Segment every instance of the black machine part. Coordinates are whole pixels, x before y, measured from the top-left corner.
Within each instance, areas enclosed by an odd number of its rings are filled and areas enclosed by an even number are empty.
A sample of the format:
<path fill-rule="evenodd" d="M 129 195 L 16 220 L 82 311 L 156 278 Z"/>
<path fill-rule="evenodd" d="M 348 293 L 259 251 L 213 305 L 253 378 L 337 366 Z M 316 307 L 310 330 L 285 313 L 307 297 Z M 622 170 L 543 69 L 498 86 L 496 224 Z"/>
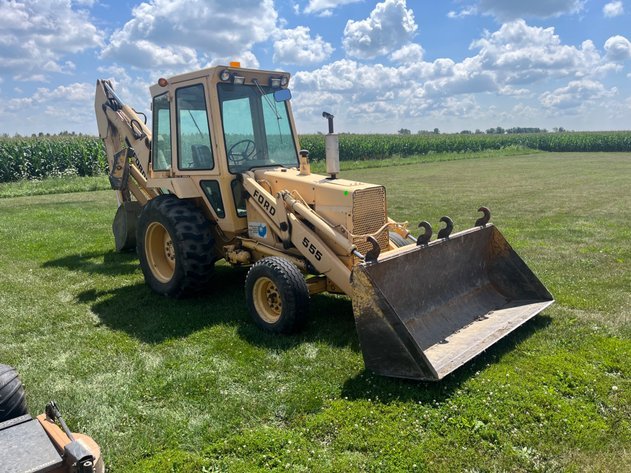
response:
<path fill-rule="evenodd" d="M 95 458 L 87 447 L 79 441 L 73 440 L 72 442 L 65 446 L 64 453 L 64 463 L 71 468 L 70 471 L 78 473 L 94 473 Z"/>
<path fill-rule="evenodd" d="M 25 393 L 17 372 L 14 368 L 8 365 L 0 364 L 0 423 L 10 419 L 21 416 L 28 413 L 26 404 Z"/>
<path fill-rule="evenodd" d="M 57 450 L 39 421 L 26 414 L 4 422 L 0 423 L 0 470 L 4 473 L 41 473 L 56 470 L 65 465 L 68 471 L 74 473 L 94 473 L 95 458 L 87 447 L 79 441 L 74 440 L 65 446 L 62 457 Z"/>
<path fill-rule="evenodd" d="M 51 401 L 46 405 L 45 412 L 47 418 L 54 422 L 59 422 L 59 423 L 66 434 L 71 441 L 75 440 L 71 432 L 67 426 L 61 414 L 55 401 Z"/>
<path fill-rule="evenodd" d="M 0 423 L 0 469 L 4 472 L 18 473 L 35 472 L 43 472 L 63 466 L 63 460 L 43 428 L 37 420 L 27 414 L 22 416 Z"/>

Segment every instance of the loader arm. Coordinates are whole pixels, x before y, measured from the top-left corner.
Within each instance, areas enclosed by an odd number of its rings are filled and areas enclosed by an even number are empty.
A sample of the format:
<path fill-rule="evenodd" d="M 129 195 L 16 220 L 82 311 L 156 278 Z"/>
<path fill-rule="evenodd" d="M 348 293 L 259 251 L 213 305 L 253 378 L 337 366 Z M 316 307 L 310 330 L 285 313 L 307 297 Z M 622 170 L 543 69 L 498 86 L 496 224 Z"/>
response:
<path fill-rule="evenodd" d="M 95 99 L 95 110 L 100 138 L 104 141 L 108 163 L 110 182 L 117 195 L 119 203 L 130 201 L 132 196 L 143 205 L 150 199 L 159 195 L 156 191 L 147 187 L 147 179 L 149 172 L 152 134 L 144 122 L 132 108 L 121 101 L 115 93 L 110 82 L 106 80 L 97 80 Z"/>
<path fill-rule="evenodd" d="M 350 256 L 356 247 L 331 228 L 329 224 L 303 204 L 296 202 L 286 190 L 279 192 L 276 197 L 272 195 L 254 179 L 252 175 L 247 173 L 242 175 L 244 186 L 251 204 L 258 208 L 271 230 L 278 236 L 285 246 L 294 246 L 303 257 L 315 268 L 318 273 L 326 276 L 347 295 L 352 296 L 351 275 L 351 270 L 341 261 L 340 256 Z"/>

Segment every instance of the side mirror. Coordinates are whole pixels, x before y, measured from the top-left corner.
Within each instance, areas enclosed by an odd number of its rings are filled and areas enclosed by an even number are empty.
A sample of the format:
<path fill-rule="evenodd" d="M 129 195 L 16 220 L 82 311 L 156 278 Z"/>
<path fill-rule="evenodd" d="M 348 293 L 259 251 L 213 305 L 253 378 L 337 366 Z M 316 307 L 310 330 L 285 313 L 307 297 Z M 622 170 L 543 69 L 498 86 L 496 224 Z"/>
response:
<path fill-rule="evenodd" d="M 276 102 L 283 102 L 291 99 L 291 91 L 288 89 L 279 89 L 281 90 L 276 90 L 274 93 L 274 98 Z"/>

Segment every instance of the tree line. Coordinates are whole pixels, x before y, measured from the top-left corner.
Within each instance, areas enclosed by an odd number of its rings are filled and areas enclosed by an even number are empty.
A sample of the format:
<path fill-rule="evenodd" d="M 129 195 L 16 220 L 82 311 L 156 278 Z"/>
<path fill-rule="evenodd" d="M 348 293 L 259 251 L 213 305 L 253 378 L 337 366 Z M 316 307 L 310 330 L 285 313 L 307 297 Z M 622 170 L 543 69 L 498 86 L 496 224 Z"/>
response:
<path fill-rule="evenodd" d="M 498 126 L 499 127 L 492 127 L 484 131 L 477 129 L 475 131 L 467 130 L 463 130 L 456 134 L 469 135 L 475 134 L 477 135 L 484 134 L 493 135 L 516 134 L 543 133 L 548 133 L 547 128 L 531 127 L 514 127 L 506 129 Z M 432 130 L 420 130 L 415 133 L 419 135 L 432 135 L 441 134 L 440 130 L 437 127 Z M 412 135 L 412 130 L 405 128 L 400 128 L 397 133 L 401 135 Z M 569 131 L 562 127 L 554 127 L 552 131 L 555 132 L 562 132 Z"/>

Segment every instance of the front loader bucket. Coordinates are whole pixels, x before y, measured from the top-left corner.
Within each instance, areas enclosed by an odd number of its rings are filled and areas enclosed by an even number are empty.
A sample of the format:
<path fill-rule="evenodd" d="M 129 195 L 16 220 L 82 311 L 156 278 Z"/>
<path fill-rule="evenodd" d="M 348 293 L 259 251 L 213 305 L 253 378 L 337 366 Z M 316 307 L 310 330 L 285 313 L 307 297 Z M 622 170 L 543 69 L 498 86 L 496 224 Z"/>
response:
<path fill-rule="evenodd" d="M 505 336 L 553 303 L 553 297 L 512 248 L 496 227 L 490 224 L 467 230 L 422 246 L 409 246 L 381 255 L 376 262 L 367 262 L 357 265 L 353 271 L 353 308 L 357 329 L 366 367 L 380 375 L 423 380 L 439 380 Z"/>

